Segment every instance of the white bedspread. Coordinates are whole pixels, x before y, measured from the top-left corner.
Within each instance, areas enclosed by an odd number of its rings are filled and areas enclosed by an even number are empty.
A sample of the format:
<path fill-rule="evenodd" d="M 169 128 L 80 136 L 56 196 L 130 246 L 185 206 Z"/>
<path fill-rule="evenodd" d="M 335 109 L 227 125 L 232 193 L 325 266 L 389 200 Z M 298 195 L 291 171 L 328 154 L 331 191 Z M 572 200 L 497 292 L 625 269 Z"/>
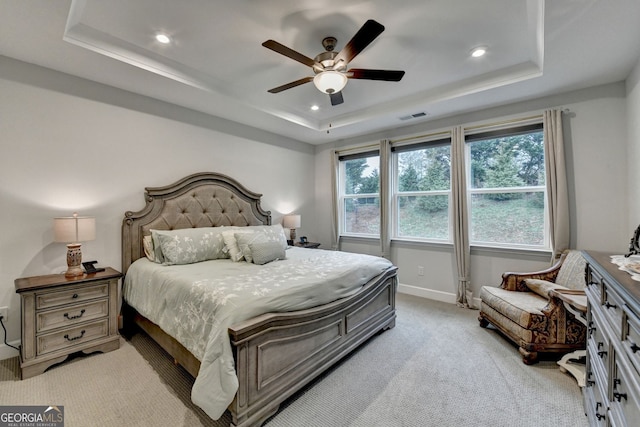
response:
<path fill-rule="evenodd" d="M 325 304 L 354 294 L 368 281 L 390 267 L 391 263 L 383 258 L 366 255 L 292 247 L 286 251 L 287 259 L 260 266 L 242 261 L 217 260 L 185 265 L 166 266 L 154 263 L 142 258 L 133 263 L 127 271 L 123 292 L 125 300 L 141 314 L 158 325 L 188 349 L 202 363 L 192 390 L 192 401 L 199 406 L 213 419 L 219 419 L 233 399 L 238 387 L 228 330 L 229 326 L 264 313 L 293 311 Z"/>

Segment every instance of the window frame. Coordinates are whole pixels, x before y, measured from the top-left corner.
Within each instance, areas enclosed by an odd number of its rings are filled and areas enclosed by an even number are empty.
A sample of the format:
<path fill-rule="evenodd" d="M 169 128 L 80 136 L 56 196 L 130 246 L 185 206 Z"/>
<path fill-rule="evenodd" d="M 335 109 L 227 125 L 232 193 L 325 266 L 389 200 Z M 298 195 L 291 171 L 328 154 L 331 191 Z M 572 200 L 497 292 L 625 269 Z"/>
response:
<path fill-rule="evenodd" d="M 350 199 L 373 198 L 378 198 L 378 206 L 380 203 L 382 183 L 380 175 L 381 171 L 381 158 L 379 149 L 366 150 L 338 156 L 338 237 L 352 237 L 370 239 L 380 239 L 382 221 L 380 207 L 378 210 L 378 233 L 355 233 L 346 231 L 347 220 L 346 211 L 346 200 Z M 378 193 L 368 193 L 346 194 L 346 161 L 360 159 L 365 159 L 378 156 L 378 170 L 379 178 Z"/>
<path fill-rule="evenodd" d="M 451 137 L 441 138 L 426 140 L 418 142 L 391 146 L 392 168 L 391 179 L 392 197 L 392 208 L 390 214 L 392 231 L 391 236 L 391 240 L 447 244 L 453 244 L 452 198 L 452 186 L 451 167 L 449 171 L 449 190 L 399 191 L 400 180 L 399 159 L 399 154 L 405 152 L 445 146 L 449 147 L 450 156 L 451 156 L 452 142 Z M 443 239 L 432 237 L 408 236 L 400 235 L 399 204 L 400 197 L 423 196 L 437 196 L 440 195 L 447 195 L 447 238 Z"/>
<path fill-rule="evenodd" d="M 547 251 L 551 250 L 549 208 L 547 194 L 547 185 L 508 187 L 493 187 L 473 188 L 472 184 L 471 161 L 471 145 L 475 142 L 534 133 L 544 132 L 544 127 L 542 121 L 530 124 L 511 126 L 489 131 L 465 134 L 465 163 L 466 187 L 468 228 L 468 236 L 470 245 L 476 247 L 500 248 L 505 249 L 523 249 Z M 502 193 L 542 193 L 544 203 L 543 210 L 543 241 L 542 245 L 520 243 L 488 242 L 473 239 L 472 231 L 473 227 L 472 196 L 476 194 L 500 194 Z M 546 161 L 547 155 L 543 140 L 543 159 L 545 182 L 547 178 Z"/>

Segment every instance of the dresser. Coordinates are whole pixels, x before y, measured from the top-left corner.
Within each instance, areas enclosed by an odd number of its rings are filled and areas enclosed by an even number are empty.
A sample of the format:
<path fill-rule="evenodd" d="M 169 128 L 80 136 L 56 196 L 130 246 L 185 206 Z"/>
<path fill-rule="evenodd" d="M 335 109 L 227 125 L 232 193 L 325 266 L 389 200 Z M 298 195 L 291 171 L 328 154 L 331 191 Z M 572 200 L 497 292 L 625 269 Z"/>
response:
<path fill-rule="evenodd" d="M 587 263 L 586 271 L 587 317 L 587 330 L 586 384 L 583 390 L 585 410 L 591 426 L 640 426 L 640 282 L 634 281 L 629 274 L 618 269 L 617 265 L 611 263 L 609 254 L 587 251 L 583 253 Z"/>
<path fill-rule="evenodd" d="M 105 352 L 119 348 L 119 338 L 117 325 L 118 301 L 118 282 L 122 274 L 110 267 L 104 271 L 92 274 L 85 274 L 76 278 L 67 278 L 62 274 L 58 274 L 20 278 L 15 280 L 15 289 L 21 298 L 22 339 L 20 355 L 21 377 L 25 379 L 41 374 L 49 367 L 66 359 L 70 354 L 81 351 L 87 354 L 98 351 Z"/>

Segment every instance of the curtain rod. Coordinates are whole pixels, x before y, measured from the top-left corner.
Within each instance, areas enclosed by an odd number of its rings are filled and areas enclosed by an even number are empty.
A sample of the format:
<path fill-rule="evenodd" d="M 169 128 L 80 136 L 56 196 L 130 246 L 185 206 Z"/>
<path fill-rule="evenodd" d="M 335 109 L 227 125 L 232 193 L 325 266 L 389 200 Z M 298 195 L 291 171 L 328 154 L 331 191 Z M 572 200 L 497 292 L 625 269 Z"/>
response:
<path fill-rule="evenodd" d="M 449 135 L 452 133 L 449 131 L 442 131 L 440 132 L 432 133 L 419 135 L 415 136 L 392 140 L 388 141 L 392 144 L 409 141 L 417 139 L 421 139 L 434 137 L 439 136 Z"/>
<path fill-rule="evenodd" d="M 353 147 L 341 150 L 336 149 L 335 152 L 336 154 L 340 155 L 351 152 L 358 152 L 373 148 L 378 149 L 380 148 L 380 144 L 376 143 L 377 144 L 372 144 L 355 147 Z"/>
<path fill-rule="evenodd" d="M 469 130 L 473 131 L 474 130 L 493 127 L 498 126 L 514 123 L 521 122 L 525 122 L 530 120 L 539 119 L 543 119 L 543 114 L 540 114 L 532 116 L 510 119 L 497 122 L 483 124 L 474 126 L 466 127 L 462 126 L 465 132 Z"/>

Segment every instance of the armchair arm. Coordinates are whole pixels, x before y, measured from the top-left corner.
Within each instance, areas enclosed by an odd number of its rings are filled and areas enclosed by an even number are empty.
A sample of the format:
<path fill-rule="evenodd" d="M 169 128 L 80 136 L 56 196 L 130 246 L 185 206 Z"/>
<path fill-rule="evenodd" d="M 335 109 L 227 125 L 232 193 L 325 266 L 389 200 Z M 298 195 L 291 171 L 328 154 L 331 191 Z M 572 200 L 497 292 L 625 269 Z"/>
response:
<path fill-rule="evenodd" d="M 528 278 L 524 280 L 525 286 L 531 291 L 547 299 L 551 300 L 553 296 L 552 291 L 559 290 L 567 290 L 568 288 L 548 281 L 539 279 Z"/>
<path fill-rule="evenodd" d="M 502 274 L 502 282 L 500 287 L 506 290 L 513 291 L 529 291 L 529 289 L 524 282 L 525 279 L 535 279 L 544 280 L 550 282 L 554 282 L 557 276 L 563 262 L 566 257 L 566 253 L 563 253 L 557 262 L 552 266 L 547 269 L 535 272 L 524 273 L 506 272 Z"/>

